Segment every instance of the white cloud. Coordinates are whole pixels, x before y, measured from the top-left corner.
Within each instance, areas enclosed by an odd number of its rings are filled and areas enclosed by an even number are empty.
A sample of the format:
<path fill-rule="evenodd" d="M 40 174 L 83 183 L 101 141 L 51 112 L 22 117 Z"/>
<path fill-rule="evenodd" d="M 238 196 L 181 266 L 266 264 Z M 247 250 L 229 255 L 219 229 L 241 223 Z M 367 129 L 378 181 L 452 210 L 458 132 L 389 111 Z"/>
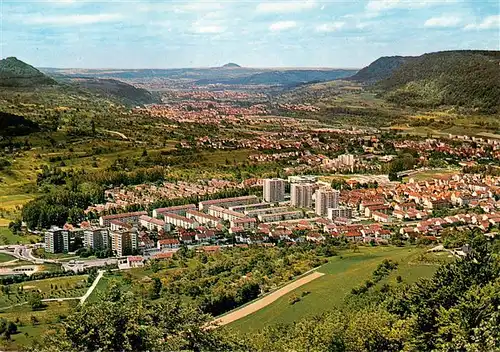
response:
<path fill-rule="evenodd" d="M 185 12 L 198 12 L 211 11 L 223 9 L 223 6 L 219 3 L 211 1 L 209 1 L 203 0 L 205 1 L 200 1 L 188 2 L 184 4 L 177 7 L 176 9 Z"/>
<path fill-rule="evenodd" d="M 113 22 L 118 21 L 122 19 L 122 15 L 118 14 L 109 14 L 104 13 L 100 14 L 73 15 L 48 16 L 44 16 L 40 15 L 31 16 L 26 18 L 26 22 L 30 24 L 36 24 L 59 25 L 81 25 L 98 23 L 103 22 Z"/>
<path fill-rule="evenodd" d="M 316 31 L 321 32 L 332 32 L 337 31 L 341 29 L 345 26 L 345 22 L 335 22 L 331 23 L 327 23 L 316 26 Z"/>
<path fill-rule="evenodd" d="M 437 17 L 429 18 L 424 24 L 425 27 L 440 28 L 445 28 L 454 27 L 458 25 L 461 21 L 461 18 L 457 16 L 440 16 L 442 17 Z"/>
<path fill-rule="evenodd" d="M 301 11 L 315 8 L 318 4 L 315 0 L 310 0 L 302 1 L 293 0 L 286 2 L 271 2 L 259 3 L 256 8 L 257 12 L 266 13 L 284 13 L 297 12 Z"/>
<path fill-rule="evenodd" d="M 278 31 L 291 29 L 297 26 L 297 23 L 294 21 L 280 21 L 270 25 L 269 28 L 272 31 Z"/>
<path fill-rule="evenodd" d="M 217 34 L 222 33 L 226 31 L 226 27 L 216 24 L 206 24 L 198 22 L 194 22 L 192 26 L 192 31 L 196 33 L 205 34 Z"/>
<path fill-rule="evenodd" d="M 481 23 L 479 23 L 469 24 L 464 27 L 466 30 L 471 30 L 475 29 L 480 30 L 492 29 L 496 29 L 500 30 L 500 15 L 494 15 L 486 17 Z"/>
<path fill-rule="evenodd" d="M 456 2 L 458 0 L 370 0 L 366 6 L 366 10 L 373 12 L 380 12 L 385 10 L 396 9 L 407 9 L 422 8 L 430 6 L 447 4 Z"/>

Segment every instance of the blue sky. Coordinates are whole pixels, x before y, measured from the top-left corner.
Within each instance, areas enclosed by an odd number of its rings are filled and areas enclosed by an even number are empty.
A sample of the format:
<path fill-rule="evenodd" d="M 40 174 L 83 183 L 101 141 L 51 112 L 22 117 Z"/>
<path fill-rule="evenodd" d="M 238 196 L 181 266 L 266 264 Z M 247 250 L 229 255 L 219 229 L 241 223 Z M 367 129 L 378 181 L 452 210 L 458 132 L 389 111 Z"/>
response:
<path fill-rule="evenodd" d="M 13 56 L 39 67 L 132 68 L 154 68 L 218 66 L 228 62 L 254 67 L 363 67 L 381 56 L 398 55 L 419 55 L 426 52 L 456 49 L 483 49 L 500 50 L 500 1 L 496 0 L 294 0 L 270 1 L 247 0 L 135 1 L 118 0 L 98 1 L 74 0 L 0 0 L 1 27 L 0 34 L 0 57 Z"/>

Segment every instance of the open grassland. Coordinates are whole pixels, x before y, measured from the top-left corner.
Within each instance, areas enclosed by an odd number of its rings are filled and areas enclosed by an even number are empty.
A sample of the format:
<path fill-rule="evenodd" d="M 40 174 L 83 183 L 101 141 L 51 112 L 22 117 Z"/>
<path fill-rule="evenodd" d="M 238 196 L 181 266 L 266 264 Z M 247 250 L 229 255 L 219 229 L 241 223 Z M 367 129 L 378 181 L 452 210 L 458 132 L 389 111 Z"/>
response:
<path fill-rule="evenodd" d="M 16 260 L 16 258 L 12 256 L 5 253 L 0 253 L 0 263 L 4 263 L 9 262 L 15 260 Z"/>
<path fill-rule="evenodd" d="M 15 235 L 10 231 L 8 227 L 2 226 L 0 226 L 0 245 L 21 244 L 28 244 L 33 242 L 34 243 L 38 242 L 40 239 L 38 236 L 34 235 Z"/>
<path fill-rule="evenodd" d="M 320 314 L 328 310 L 343 306 L 346 298 L 350 293 L 352 288 L 358 286 L 371 277 L 372 273 L 384 259 L 390 259 L 399 263 L 397 270 L 393 271 L 386 280 L 395 281 L 397 276 L 401 276 L 404 282 L 415 282 L 418 278 L 431 276 L 437 268 L 437 264 L 423 263 L 417 259 L 426 250 L 414 247 L 360 247 L 359 251 L 346 253 L 333 258 L 317 270 L 325 275 L 283 296 L 270 305 L 229 325 L 229 328 L 242 332 L 249 332 L 261 329 L 268 325 L 278 323 L 290 323 L 296 321 L 305 316 Z M 289 302 L 290 297 L 307 291 L 311 293 L 306 295 L 298 302 L 292 305 Z"/>
<path fill-rule="evenodd" d="M 408 181 L 409 179 L 413 179 L 418 182 L 443 177 L 459 174 L 460 173 L 460 169 L 456 168 L 439 168 L 437 169 L 433 169 L 420 171 L 408 177 L 405 177 L 405 181 Z"/>

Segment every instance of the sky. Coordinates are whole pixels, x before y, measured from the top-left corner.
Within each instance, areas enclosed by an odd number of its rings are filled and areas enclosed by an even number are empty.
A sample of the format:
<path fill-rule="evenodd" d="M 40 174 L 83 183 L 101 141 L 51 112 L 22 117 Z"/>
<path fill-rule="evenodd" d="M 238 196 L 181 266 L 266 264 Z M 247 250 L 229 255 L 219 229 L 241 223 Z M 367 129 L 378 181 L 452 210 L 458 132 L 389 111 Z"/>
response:
<path fill-rule="evenodd" d="M 479 49 L 500 50 L 500 0 L 287 0 L 278 1 L 250 0 L 194 0 L 188 1 L 112 0 L 102 1 L 80 0 L 0 0 L 0 58 L 14 56 L 37 67 L 83 68 L 147 68 L 212 67 L 231 62 L 250 67 L 315 67 L 362 68 L 381 56 L 404 55 L 420 55 L 426 52 L 461 49 Z"/>

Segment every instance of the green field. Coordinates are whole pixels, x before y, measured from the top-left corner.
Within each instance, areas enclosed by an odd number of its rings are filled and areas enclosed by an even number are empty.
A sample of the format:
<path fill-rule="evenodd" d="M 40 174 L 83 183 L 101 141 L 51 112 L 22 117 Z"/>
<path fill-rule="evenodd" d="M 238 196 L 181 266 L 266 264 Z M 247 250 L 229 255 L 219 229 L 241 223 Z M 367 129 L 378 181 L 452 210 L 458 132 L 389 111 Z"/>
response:
<path fill-rule="evenodd" d="M 397 275 L 401 276 L 404 282 L 413 282 L 421 277 L 429 277 L 436 271 L 437 265 L 418 262 L 418 256 L 426 250 L 414 247 L 360 247 L 359 252 L 344 253 L 340 256 L 332 258 L 330 262 L 317 269 L 325 275 L 285 295 L 270 305 L 229 325 L 229 328 L 242 332 L 251 332 L 276 323 L 290 323 L 296 321 L 305 316 L 321 314 L 327 310 L 343 306 L 346 298 L 352 288 L 358 286 L 371 277 L 372 273 L 383 259 L 390 259 L 399 263 L 397 270 L 393 271 L 387 279 L 381 282 L 395 282 Z M 311 292 L 293 305 L 289 305 L 289 297 L 305 291 Z"/>
<path fill-rule="evenodd" d="M 459 169 L 450 168 L 446 169 L 447 168 L 440 168 L 438 169 L 432 169 L 428 170 L 420 171 L 415 174 L 408 177 L 405 177 L 404 180 L 407 181 L 411 178 L 418 182 L 442 177 L 447 176 L 455 175 L 460 173 Z"/>
<path fill-rule="evenodd" d="M 40 240 L 38 236 L 34 235 L 30 235 L 26 236 L 22 235 L 15 235 L 10 231 L 8 227 L 4 227 L 0 226 L 0 245 L 21 244 L 28 244 L 33 242 L 34 243 L 38 242 Z"/>
<path fill-rule="evenodd" d="M 10 255 L 4 253 L 0 253 L 0 263 L 11 262 L 9 261 L 16 260 L 16 258 Z"/>

